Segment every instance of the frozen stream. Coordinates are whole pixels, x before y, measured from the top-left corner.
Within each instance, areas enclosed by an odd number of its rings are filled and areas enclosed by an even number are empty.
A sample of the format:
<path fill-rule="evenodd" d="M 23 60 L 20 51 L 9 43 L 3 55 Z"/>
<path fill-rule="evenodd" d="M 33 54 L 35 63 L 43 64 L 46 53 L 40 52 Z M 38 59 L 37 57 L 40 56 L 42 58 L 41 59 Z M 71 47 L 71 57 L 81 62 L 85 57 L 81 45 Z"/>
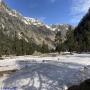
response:
<path fill-rule="evenodd" d="M 9 88 L 9 90 L 15 89 L 18 90 L 63 90 L 67 89 L 67 87 L 72 85 L 77 84 L 86 79 L 90 78 L 90 54 L 75 54 L 73 55 L 66 55 L 54 57 L 41 57 L 27 56 L 13 57 L 12 59 L 10 58 L 3 60 L 0 61 L 0 71 L 17 70 L 17 71 L 12 74 L 8 75 L 4 75 L 0 80 L 0 87 L 3 88 Z"/>

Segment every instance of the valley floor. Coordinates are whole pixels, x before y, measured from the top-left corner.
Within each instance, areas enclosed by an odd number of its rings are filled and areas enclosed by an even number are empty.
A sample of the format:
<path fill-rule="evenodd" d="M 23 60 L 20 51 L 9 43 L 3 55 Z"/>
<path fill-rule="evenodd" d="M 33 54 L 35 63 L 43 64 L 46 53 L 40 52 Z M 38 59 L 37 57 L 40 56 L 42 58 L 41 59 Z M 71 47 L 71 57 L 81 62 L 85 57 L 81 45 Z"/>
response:
<path fill-rule="evenodd" d="M 76 85 L 85 80 L 89 78 L 90 78 L 90 54 L 76 54 L 72 55 L 62 55 L 54 57 L 49 57 L 31 56 L 22 56 L 14 57 L 16 56 L 5 58 L 4 60 L 0 60 L 0 90 L 4 90 L 5 88 L 11 90 L 66 90 L 69 86 L 73 85 L 77 84 Z"/>

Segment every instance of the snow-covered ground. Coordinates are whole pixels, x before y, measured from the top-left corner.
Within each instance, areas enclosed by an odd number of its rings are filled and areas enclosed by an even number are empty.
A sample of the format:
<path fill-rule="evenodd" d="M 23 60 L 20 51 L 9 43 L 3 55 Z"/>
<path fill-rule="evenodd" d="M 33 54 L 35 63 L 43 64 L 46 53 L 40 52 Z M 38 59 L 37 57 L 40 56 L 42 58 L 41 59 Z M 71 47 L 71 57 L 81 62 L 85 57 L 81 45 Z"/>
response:
<path fill-rule="evenodd" d="M 67 87 L 72 85 L 77 84 L 86 79 L 90 78 L 90 54 L 75 54 L 73 55 L 62 55 L 55 57 L 48 57 L 30 56 L 22 56 L 9 58 L 3 59 L 5 60 L 0 60 L 0 72 L 5 71 L 13 70 L 17 70 L 17 71 L 10 75 L 6 74 L 3 75 L 3 77 L 0 77 L 0 89 L 1 90 L 1 88 L 6 88 L 10 90 L 63 90 L 67 89 Z"/>

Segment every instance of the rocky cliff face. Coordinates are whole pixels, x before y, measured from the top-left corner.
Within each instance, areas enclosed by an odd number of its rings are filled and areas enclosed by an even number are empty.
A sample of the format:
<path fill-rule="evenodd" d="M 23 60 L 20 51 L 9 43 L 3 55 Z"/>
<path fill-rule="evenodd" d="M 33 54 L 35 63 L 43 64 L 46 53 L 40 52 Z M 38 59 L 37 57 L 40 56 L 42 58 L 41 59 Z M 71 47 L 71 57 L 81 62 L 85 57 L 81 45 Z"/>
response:
<path fill-rule="evenodd" d="M 70 27 L 71 27 L 73 31 L 74 27 L 70 25 L 66 24 L 58 24 L 56 25 L 51 25 L 52 29 L 55 33 L 58 31 L 60 31 L 62 36 L 63 42 L 66 38 L 66 34 Z"/>

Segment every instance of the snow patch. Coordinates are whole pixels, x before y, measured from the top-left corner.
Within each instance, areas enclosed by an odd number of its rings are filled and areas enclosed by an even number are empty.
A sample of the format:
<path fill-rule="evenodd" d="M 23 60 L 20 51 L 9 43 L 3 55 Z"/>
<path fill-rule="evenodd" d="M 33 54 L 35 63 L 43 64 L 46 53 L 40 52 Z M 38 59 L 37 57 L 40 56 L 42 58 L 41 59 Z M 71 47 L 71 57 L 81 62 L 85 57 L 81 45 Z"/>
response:
<path fill-rule="evenodd" d="M 90 78 L 90 54 L 76 54 L 72 55 L 63 55 L 55 57 L 48 57 L 30 56 L 25 56 L 13 57 L 12 59 L 8 58 L 0 61 L 0 66 L 1 70 L 9 70 L 18 69 L 18 71 L 12 75 L 8 75 L 8 78 L 6 74 L 3 79 L 0 79 L 0 83 L 2 83 L 2 87 L 4 85 L 6 87 L 17 87 L 17 90 L 50 90 L 66 90 L 67 88 L 68 87 L 72 85 L 77 84 L 86 79 Z"/>

